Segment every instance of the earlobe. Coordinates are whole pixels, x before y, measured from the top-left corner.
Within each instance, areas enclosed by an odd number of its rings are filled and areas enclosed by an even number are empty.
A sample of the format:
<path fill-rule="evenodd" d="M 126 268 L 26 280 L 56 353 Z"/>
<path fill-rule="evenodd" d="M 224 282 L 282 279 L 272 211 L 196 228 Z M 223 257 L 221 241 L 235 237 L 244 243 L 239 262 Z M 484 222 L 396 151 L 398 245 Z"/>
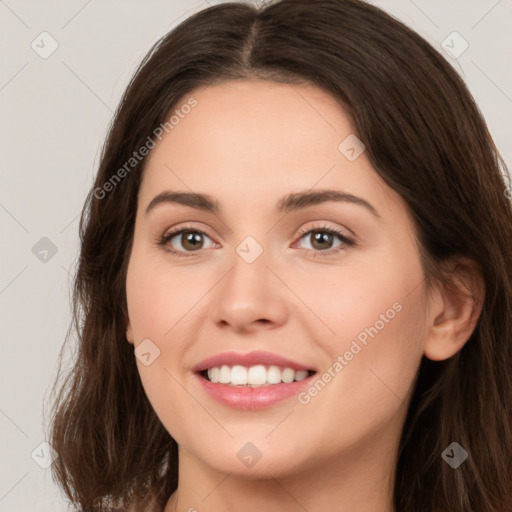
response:
<path fill-rule="evenodd" d="M 427 358 L 437 361 L 448 359 L 461 350 L 474 331 L 482 310 L 485 292 L 485 284 L 479 266 L 474 262 L 466 258 L 459 258 L 449 270 L 448 274 L 450 281 L 446 283 L 440 283 L 433 294 L 429 330 L 425 342 L 424 353 Z"/>
<path fill-rule="evenodd" d="M 129 322 L 129 318 L 126 318 L 126 337 L 127 341 L 131 344 L 134 344 L 134 340 L 133 333 L 130 321 Z"/>

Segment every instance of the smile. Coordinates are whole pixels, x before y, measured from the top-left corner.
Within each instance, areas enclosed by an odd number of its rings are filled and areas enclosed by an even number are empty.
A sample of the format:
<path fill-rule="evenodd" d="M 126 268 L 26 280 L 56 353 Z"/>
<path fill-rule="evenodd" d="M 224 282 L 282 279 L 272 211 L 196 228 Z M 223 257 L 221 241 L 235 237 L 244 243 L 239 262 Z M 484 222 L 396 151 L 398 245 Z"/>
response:
<path fill-rule="evenodd" d="M 208 358 L 194 368 L 194 372 L 199 381 L 201 386 L 208 396 L 218 402 L 231 408 L 242 409 L 259 409 L 273 405 L 281 401 L 294 396 L 310 383 L 312 377 L 317 371 L 287 358 L 267 352 L 257 352 L 245 353 L 227 352 Z"/>

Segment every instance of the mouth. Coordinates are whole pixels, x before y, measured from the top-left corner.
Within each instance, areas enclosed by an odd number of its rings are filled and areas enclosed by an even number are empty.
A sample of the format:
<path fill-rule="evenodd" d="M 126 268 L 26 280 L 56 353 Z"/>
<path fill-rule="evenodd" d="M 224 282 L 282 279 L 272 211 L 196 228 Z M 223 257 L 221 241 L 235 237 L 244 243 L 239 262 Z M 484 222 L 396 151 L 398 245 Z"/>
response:
<path fill-rule="evenodd" d="M 283 400 L 291 398 L 298 393 L 306 386 L 311 383 L 313 375 L 317 373 L 317 369 L 311 368 L 287 358 L 267 352 L 257 352 L 245 353 L 228 352 L 208 358 L 192 369 L 206 394 L 215 400 L 231 408 L 242 409 L 259 409 L 273 405 Z"/>
<path fill-rule="evenodd" d="M 248 387 L 257 388 L 267 386 L 272 386 L 282 384 L 289 384 L 293 382 L 299 382 L 315 374 L 315 370 L 298 370 L 288 367 L 282 367 L 274 365 L 255 365 L 248 367 L 240 365 L 224 365 L 220 366 L 214 366 L 205 370 L 198 372 L 201 377 L 210 382 L 216 384 L 218 383 L 234 387 Z"/>

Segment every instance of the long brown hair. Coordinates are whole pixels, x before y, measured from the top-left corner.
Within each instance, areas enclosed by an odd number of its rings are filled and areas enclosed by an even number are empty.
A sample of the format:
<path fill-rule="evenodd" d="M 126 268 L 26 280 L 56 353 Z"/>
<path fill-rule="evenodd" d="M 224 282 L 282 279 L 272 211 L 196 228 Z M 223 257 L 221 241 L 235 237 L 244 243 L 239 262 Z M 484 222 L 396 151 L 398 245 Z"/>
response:
<path fill-rule="evenodd" d="M 234 79 L 263 79 L 293 84 L 312 83 L 332 95 L 347 112 L 376 172 L 404 199 L 412 215 L 425 269 L 429 278 L 449 281 L 442 264 L 455 256 L 464 256 L 478 263 L 485 281 L 485 302 L 477 325 L 467 344 L 450 360 L 435 362 L 423 358 L 401 438 L 394 492 L 396 512 L 494 512 L 512 510 L 512 214 L 505 181 L 507 170 L 472 97 L 456 71 L 424 39 L 386 13 L 359 0 L 280 0 L 258 9 L 245 3 L 227 3 L 210 7 L 188 18 L 155 44 L 139 66 L 118 107 L 104 147 L 95 183 L 87 198 L 80 222 L 81 251 L 73 291 L 73 327 L 79 338 L 75 361 L 56 397 L 49 440 L 58 455 L 51 472 L 72 502 L 86 510 L 106 510 L 154 498 L 160 510 L 177 486 L 178 472 L 177 445 L 158 419 L 143 390 L 134 359 L 133 346 L 126 341 L 126 270 L 133 238 L 137 200 L 145 159 L 128 168 L 126 163 L 168 117 L 170 112 L 197 87 Z M 440 455 L 455 440 L 470 454 L 467 460 L 454 471 Z M 123 180 L 111 181 L 115 173 Z"/>

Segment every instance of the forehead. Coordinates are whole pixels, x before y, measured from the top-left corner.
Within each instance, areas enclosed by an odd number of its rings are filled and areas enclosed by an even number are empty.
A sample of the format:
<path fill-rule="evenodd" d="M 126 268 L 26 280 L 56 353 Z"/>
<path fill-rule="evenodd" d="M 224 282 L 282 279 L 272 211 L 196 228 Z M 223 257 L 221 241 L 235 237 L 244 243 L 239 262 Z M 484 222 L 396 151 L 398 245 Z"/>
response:
<path fill-rule="evenodd" d="M 267 157 L 289 158 L 300 153 L 306 153 L 308 148 L 321 146 L 325 150 L 330 150 L 331 156 L 338 157 L 336 141 L 340 136 L 345 136 L 353 131 L 347 118 L 337 102 L 323 91 L 311 85 L 291 85 L 259 80 L 255 81 L 232 81 L 217 85 L 199 88 L 186 95 L 174 109 L 179 111 L 189 98 L 194 98 L 198 104 L 187 114 L 181 116 L 179 122 L 163 138 L 174 144 L 173 153 L 177 156 L 193 146 L 201 149 L 210 156 L 221 155 L 225 161 L 230 154 L 239 161 L 245 154 L 244 161 L 251 161 L 256 154 L 260 159 Z M 150 160 L 157 159 L 170 148 L 165 141 L 151 153 Z"/>
<path fill-rule="evenodd" d="M 152 197 L 166 188 L 202 192 L 232 199 L 242 194 L 246 205 L 265 198 L 281 196 L 285 192 L 315 188 L 341 188 L 349 193 L 360 194 L 369 188 L 382 187 L 383 183 L 371 166 L 364 153 L 354 161 L 348 160 L 338 147 L 349 136 L 354 137 L 354 130 L 348 117 L 333 97 L 313 85 L 293 85 L 259 81 L 233 81 L 192 90 L 173 109 L 179 120 L 149 154 L 140 191 L 141 200 L 147 204 Z M 192 97 L 196 103 L 193 109 L 181 109 Z"/>

